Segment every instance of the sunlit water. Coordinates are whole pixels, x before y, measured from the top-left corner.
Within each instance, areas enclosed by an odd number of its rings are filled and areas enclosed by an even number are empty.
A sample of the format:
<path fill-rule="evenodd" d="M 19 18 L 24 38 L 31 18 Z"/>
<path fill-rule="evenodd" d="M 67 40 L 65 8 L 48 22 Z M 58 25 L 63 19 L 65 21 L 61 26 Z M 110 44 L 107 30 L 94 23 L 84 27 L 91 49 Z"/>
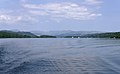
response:
<path fill-rule="evenodd" d="M 87 38 L 69 39 L 62 39 L 56 38 L 57 39 L 52 38 L 54 39 L 0 39 L 0 74 L 120 74 L 120 40 L 118 39 L 91 39 Z"/>

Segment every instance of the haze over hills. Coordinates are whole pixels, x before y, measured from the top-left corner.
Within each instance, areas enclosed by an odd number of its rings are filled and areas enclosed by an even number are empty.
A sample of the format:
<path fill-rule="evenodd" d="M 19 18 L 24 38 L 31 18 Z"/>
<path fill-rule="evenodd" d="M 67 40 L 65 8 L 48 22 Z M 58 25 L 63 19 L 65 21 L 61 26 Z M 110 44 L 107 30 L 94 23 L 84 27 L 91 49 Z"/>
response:
<path fill-rule="evenodd" d="M 35 33 L 35 31 L 33 32 L 19 31 L 5 30 L 1 30 L 0 33 L 0 38 L 57 38 L 55 37 L 60 38 L 73 38 L 71 37 L 78 38 L 120 38 L 120 32 L 106 32 L 92 31 L 73 31 L 69 30 L 63 31 L 50 31 L 46 32 L 40 31 L 41 32 L 36 31 Z"/>
<path fill-rule="evenodd" d="M 51 35 L 59 37 L 63 36 L 61 37 L 68 36 L 80 36 L 84 35 L 89 34 L 101 33 L 103 32 L 95 31 L 76 31 L 68 30 L 65 30 L 61 31 L 32 31 L 31 33 L 35 34 L 36 35 Z"/>
<path fill-rule="evenodd" d="M 8 37 L 12 38 L 16 38 L 17 36 L 17 38 L 21 37 L 25 38 L 23 37 L 29 37 L 34 38 L 38 37 L 38 39 L 41 35 L 42 38 L 47 37 L 49 37 L 54 36 L 59 38 L 60 37 L 73 36 L 83 36 L 89 34 L 93 34 L 100 33 L 102 32 L 94 31 L 73 31 L 69 30 L 61 31 L 34 31 L 30 32 L 15 30 L 1 30 L 0 32 L 1 38 L 4 37 L 10 38 Z"/>

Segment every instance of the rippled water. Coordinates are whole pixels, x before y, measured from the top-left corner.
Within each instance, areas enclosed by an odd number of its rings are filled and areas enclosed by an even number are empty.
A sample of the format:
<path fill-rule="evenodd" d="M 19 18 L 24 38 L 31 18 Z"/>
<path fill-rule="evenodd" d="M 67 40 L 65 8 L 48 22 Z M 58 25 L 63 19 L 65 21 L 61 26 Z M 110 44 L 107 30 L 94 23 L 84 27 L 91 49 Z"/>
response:
<path fill-rule="evenodd" d="M 55 39 L 0 39 L 0 74 L 120 74 L 120 40 L 118 39 L 91 39 L 87 38 L 71 39 L 61 39 L 57 38 Z"/>

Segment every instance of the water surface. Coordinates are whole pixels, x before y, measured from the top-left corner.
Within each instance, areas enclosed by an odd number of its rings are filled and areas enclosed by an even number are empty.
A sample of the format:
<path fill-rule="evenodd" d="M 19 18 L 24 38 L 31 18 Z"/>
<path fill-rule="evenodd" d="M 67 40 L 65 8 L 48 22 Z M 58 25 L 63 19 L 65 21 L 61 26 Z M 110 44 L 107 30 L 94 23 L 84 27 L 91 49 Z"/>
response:
<path fill-rule="evenodd" d="M 118 39 L 92 39 L 88 38 L 70 39 L 61 39 L 57 38 L 49 39 L 34 39 L 30 38 L 32 39 L 0 39 L 0 74 L 120 74 L 120 40 Z"/>

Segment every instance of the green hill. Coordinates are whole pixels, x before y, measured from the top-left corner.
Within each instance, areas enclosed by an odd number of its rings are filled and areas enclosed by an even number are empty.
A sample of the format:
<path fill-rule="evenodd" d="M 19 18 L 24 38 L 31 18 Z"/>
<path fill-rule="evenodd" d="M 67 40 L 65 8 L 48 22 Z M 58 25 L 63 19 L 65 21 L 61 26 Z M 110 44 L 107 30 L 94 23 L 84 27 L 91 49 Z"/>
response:
<path fill-rule="evenodd" d="M 30 38 L 37 37 L 37 36 L 29 32 L 16 32 L 4 30 L 5 31 L 0 31 L 0 38 Z"/>
<path fill-rule="evenodd" d="M 30 32 L 26 32 L 22 31 L 17 32 L 5 30 L 1 30 L 3 31 L 0 31 L 0 38 L 56 38 L 56 36 L 47 35 L 43 35 L 39 36 L 35 35 L 34 34 Z"/>
<path fill-rule="evenodd" d="M 85 35 L 80 37 L 82 37 L 95 38 L 120 38 L 120 32 L 106 32 L 108 33 L 103 33 L 91 34 Z"/>

